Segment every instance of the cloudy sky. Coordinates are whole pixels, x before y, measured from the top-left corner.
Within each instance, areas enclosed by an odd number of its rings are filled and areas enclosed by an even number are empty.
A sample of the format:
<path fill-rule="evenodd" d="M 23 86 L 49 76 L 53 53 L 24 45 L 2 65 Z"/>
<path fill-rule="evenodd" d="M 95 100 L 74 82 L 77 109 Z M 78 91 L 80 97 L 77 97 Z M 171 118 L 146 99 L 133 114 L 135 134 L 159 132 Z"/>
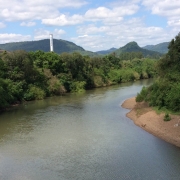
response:
<path fill-rule="evenodd" d="M 156 44 L 169 41 L 177 35 L 180 30 L 180 0 L 4 0 L 0 0 L 0 44 L 11 42 L 24 41 L 28 41 L 44 39 L 48 39 L 51 32 L 56 39 L 62 39 L 71 41 L 83 47 L 84 49 L 92 51 L 105 50 L 114 47 L 118 48 L 126 44 L 131 41 L 136 41 L 141 46 Z"/>

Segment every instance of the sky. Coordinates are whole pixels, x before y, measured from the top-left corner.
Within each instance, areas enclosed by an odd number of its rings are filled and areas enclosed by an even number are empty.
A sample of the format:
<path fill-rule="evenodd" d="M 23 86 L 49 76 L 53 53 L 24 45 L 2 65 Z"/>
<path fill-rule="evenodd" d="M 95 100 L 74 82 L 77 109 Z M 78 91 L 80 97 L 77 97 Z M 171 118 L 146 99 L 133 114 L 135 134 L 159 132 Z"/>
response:
<path fill-rule="evenodd" d="M 49 39 L 49 34 L 53 34 L 54 39 L 61 39 L 73 42 L 87 50 L 95 52 L 95 51 L 111 49 L 112 47 L 119 48 L 132 41 L 136 41 L 140 47 L 147 45 L 154 45 L 159 43 L 171 41 L 180 31 L 180 0 L 4 0 L 0 0 L 0 44 L 11 42 L 28 41 L 32 41 L 44 39 Z"/>

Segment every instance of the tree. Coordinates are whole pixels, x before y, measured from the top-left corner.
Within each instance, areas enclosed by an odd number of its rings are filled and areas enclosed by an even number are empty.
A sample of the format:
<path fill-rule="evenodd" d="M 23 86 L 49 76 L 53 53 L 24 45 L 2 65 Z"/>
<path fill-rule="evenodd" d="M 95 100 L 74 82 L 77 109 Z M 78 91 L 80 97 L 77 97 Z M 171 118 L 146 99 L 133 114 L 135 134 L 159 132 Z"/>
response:
<path fill-rule="evenodd" d="M 157 68 L 157 72 L 159 76 L 157 80 L 147 89 L 148 92 L 146 97 L 144 97 L 144 100 L 147 100 L 151 106 L 158 106 L 158 108 L 160 108 L 164 107 L 170 110 L 176 111 L 180 111 L 180 105 L 179 107 L 180 101 L 180 92 L 179 94 L 180 88 L 180 70 L 179 72 L 180 66 L 180 34 L 178 34 L 170 43 L 168 48 L 169 50 L 167 54 L 162 58 L 158 61 Z M 148 70 L 151 71 L 152 69 L 149 70 L 149 67 Z"/>

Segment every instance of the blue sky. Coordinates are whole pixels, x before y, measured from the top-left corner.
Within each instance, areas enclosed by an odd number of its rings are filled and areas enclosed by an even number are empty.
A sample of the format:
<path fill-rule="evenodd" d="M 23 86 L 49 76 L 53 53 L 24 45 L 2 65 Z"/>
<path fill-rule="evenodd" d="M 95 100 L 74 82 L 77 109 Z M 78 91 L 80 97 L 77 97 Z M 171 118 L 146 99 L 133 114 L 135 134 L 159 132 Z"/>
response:
<path fill-rule="evenodd" d="M 179 33 L 180 29 L 180 0 L 110 0 L 50 0 L 38 0 L 34 1 L 26 0 L 0 0 L 0 44 L 11 42 L 24 41 L 28 41 L 44 39 L 48 39 L 51 32 L 53 34 L 54 38 L 66 40 L 73 42 L 87 50 L 93 51 L 104 50 L 108 49 L 112 47 L 119 48 L 132 41 L 136 41 L 140 46 L 151 45 L 169 41 Z"/>

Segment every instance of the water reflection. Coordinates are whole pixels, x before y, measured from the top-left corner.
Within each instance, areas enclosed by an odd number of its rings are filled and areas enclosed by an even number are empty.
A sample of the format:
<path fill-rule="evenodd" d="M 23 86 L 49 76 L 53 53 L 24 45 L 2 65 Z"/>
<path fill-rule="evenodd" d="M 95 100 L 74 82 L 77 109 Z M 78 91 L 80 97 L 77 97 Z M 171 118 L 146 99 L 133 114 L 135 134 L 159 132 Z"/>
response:
<path fill-rule="evenodd" d="M 128 179 L 144 179 L 148 180 L 157 179 L 178 179 L 180 174 L 180 164 L 178 160 L 180 156 L 179 149 L 165 142 L 158 139 L 134 125 L 132 121 L 125 117 L 126 109 L 122 109 L 120 105 L 125 99 L 136 95 L 141 90 L 142 86 L 146 86 L 153 81 L 140 81 L 108 87 L 91 90 L 83 94 L 68 94 L 62 97 L 52 97 L 45 100 L 34 102 L 30 102 L 22 105 L 12 111 L 6 112 L 0 115 L 0 179 L 5 180 L 22 180 L 26 179 L 35 180 L 47 180 L 51 179 L 56 180 L 70 180 L 75 179 L 82 180 L 87 179 L 91 180 Z"/>

